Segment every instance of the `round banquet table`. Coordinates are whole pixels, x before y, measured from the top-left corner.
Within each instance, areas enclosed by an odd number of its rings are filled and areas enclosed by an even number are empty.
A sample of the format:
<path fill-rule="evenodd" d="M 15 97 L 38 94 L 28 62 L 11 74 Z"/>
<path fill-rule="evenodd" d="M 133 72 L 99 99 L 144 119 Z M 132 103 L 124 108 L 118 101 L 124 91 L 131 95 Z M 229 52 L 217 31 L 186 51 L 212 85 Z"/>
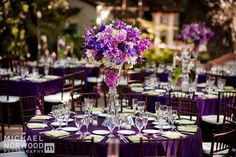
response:
<path fill-rule="evenodd" d="M 202 140 L 201 129 L 199 128 L 198 127 L 197 132 L 190 134 L 184 134 L 187 136 L 183 139 L 182 148 L 181 146 L 182 153 L 182 157 L 201 157 L 202 155 Z M 53 120 L 53 118 L 50 120 L 41 121 L 49 125 L 48 126 L 48 127 L 44 129 L 32 129 L 26 128 L 26 136 L 27 146 L 36 143 L 44 143 L 49 142 L 49 137 L 44 134 L 43 132 L 48 131 L 53 129 L 50 124 Z M 139 156 L 139 149 L 140 143 L 134 143 L 130 141 L 128 143 L 124 143 L 121 139 L 120 144 L 120 157 L 135 157 Z M 103 157 L 107 156 L 107 148 L 108 146 L 107 141 L 108 137 L 105 136 L 103 140 L 99 142 L 94 144 L 94 156 L 97 157 Z M 90 134 L 93 130 L 108 130 L 107 128 L 101 125 L 104 119 L 105 118 L 99 118 L 98 121 L 98 126 L 94 126 L 90 125 L 89 130 Z M 40 154 L 34 152 L 31 148 L 27 147 L 26 147 L 25 151 L 29 157 L 44 156 L 50 156 L 50 154 Z M 77 135 L 73 132 L 68 136 L 64 138 L 75 139 L 77 138 L 81 135 Z M 153 128 L 153 126 L 149 121 L 147 128 Z M 71 122 L 67 125 L 71 126 L 75 127 L 75 126 L 74 122 Z M 137 134 L 138 130 L 134 127 L 132 126 L 131 130 L 134 130 Z M 144 135 L 149 138 L 153 136 L 150 135 Z M 86 131 L 84 130 L 84 125 L 82 128 L 82 132 Z M 60 138 L 57 138 L 57 142 L 60 142 Z M 164 138 L 160 136 L 159 136 L 158 138 Z M 115 128 L 114 133 L 117 131 Z M 55 151 L 57 151 L 57 148 L 55 148 Z M 32 140 L 32 139 L 36 139 L 37 140 Z M 50 140 L 50 142 L 54 142 L 52 141 Z M 33 122 L 35 121 L 30 121 Z"/>
<path fill-rule="evenodd" d="M 61 91 L 62 86 L 63 82 L 63 78 L 61 77 L 55 76 L 55 78 L 46 80 L 41 82 L 42 81 L 36 82 L 38 81 L 24 80 L 10 80 L 9 83 L 9 94 L 15 96 L 29 96 L 42 94 L 43 95 L 47 95 L 54 94 Z"/>

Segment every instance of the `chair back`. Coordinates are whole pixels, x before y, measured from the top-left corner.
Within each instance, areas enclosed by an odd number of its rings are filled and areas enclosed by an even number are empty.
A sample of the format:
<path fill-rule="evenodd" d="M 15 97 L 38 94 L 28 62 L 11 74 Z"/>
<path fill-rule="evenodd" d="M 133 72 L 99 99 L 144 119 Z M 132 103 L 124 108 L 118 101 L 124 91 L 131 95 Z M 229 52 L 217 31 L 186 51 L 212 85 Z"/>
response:
<path fill-rule="evenodd" d="M 120 93 L 120 97 L 121 111 L 122 112 L 124 107 L 133 109 L 133 99 L 135 99 L 135 98 L 139 101 L 144 101 L 145 103 L 144 111 L 145 110 L 146 112 L 147 106 L 147 95 L 139 93 Z"/>
<path fill-rule="evenodd" d="M 213 135 L 211 145 L 210 156 L 212 157 L 219 152 L 224 151 L 229 149 L 229 153 L 231 149 L 235 142 L 235 136 L 236 130 L 229 130 L 222 133 L 214 134 Z"/>
<path fill-rule="evenodd" d="M 95 101 L 95 106 L 93 107 L 97 107 L 98 105 L 98 100 L 99 96 L 98 93 L 80 93 L 80 94 L 76 96 L 72 96 L 74 97 L 74 105 L 72 107 L 73 112 L 74 110 L 75 112 L 76 108 L 80 108 L 80 111 L 82 111 L 83 104 L 86 98 L 87 99 L 94 99 Z"/>
<path fill-rule="evenodd" d="M 62 92 L 61 98 L 63 101 L 63 95 L 65 92 L 69 92 L 72 96 L 74 85 L 74 76 L 72 72 L 71 74 L 67 74 L 63 76 L 64 83 L 63 83 L 62 87 L 62 91 L 61 94 Z"/>
<path fill-rule="evenodd" d="M 44 105 L 42 104 L 44 103 L 42 97 L 43 96 L 37 95 L 36 96 L 32 96 L 20 97 L 20 106 L 22 122 L 23 125 L 27 122 L 34 116 L 36 115 L 36 112 L 37 108 L 42 107 L 42 109 Z"/>
<path fill-rule="evenodd" d="M 9 100 L 9 88 L 10 90 L 9 81 L 9 76 L 5 75 L 7 76 L 0 76 L 0 95 L 6 95 L 7 96 L 7 100 Z"/>
<path fill-rule="evenodd" d="M 226 126 L 231 128 L 234 129 L 236 128 L 236 107 L 230 106 L 226 106 L 224 114 L 224 118 L 223 122 L 224 128 L 225 130 Z"/>
<path fill-rule="evenodd" d="M 223 92 L 219 92 L 218 95 L 218 99 L 216 108 L 217 114 L 217 122 L 219 122 L 219 117 L 222 112 L 223 114 L 226 106 L 236 107 L 236 92 L 232 91 L 221 91 Z"/>
<path fill-rule="evenodd" d="M 85 74 L 84 70 L 80 70 L 80 71 L 73 73 L 74 79 L 74 85 L 73 92 L 76 93 L 82 93 L 83 92 L 83 88 L 84 76 L 84 72 Z M 79 84 L 76 84 L 77 81 Z"/>
<path fill-rule="evenodd" d="M 182 153 L 181 150 L 182 142 L 182 138 L 178 139 L 142 139 L 141 137 L 140 142 L 140 157 L 152 156 L 159 157 L 167 156 L 176 157 L 180 157 Z"/>
<path fill-rule="evenodd" d="M 1 140 L 0 141 L 3 141 L 4 140 L 5 132 L 3 118 L 3 107 L 1 103 L 0 104 L 0 117 L 1 131 Z"/>
<path fill-rule="evenodd" d="M 55 152 L 53 155 L 53 157 L 71 157 L 86 156 L 93 157 L 94 155 L 94 138 L 89 139 L 85 139 L 67 138 L 60 139 L 56 138 L 50 138 L 48 142 L 55 143 Z"/>

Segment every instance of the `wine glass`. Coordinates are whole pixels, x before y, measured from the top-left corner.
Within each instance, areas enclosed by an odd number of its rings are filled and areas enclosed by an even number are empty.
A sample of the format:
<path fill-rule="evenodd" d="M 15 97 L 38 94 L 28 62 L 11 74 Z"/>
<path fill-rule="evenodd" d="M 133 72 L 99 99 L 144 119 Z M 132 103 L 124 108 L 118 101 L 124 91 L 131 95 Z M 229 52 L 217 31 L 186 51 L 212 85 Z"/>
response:
<path fill-rule="evenodd" d="M 138 111 L 140 114 L 144 113 L 145 101 L 138 101 L 137 106 Z"/>
<path fill-rule="evenodd" d="M 143 116 L 143 124 L 145 130 L 148 123 L 148 113 L 144 113 Z"/>
<path fill-rule="evenodd" d="M 162 118 L 165 118 L 166 117 L 167 109 L 167 105 L 160 105 L 161 115 Z"/>
<path fill-rule="evenodd" d="M 155 102 L 155 111 L 158 117 L 160 110 L 160 102 Z"/>
<path fill-rule="evenodd" d="M 75 124 L 78 129 L 79 130 L 75 133 L 78 134 L 82 134 L 81 129 L 82 125 L 83 127 L 84 121 L 84 117 L 80 115 L 76 115 L 74 119 Z"/>
<path fill-rule="evenodd" d="M 89 124 L 91 120 L 90 115 L 91 114 L 86 114 L 84 117 L 84 124 L 86 127 L 86 132 L 83 134 L 88 135 L 90 134 L 88 130 Z"/>
<path fill-rule="evenodd" d="M 223 90 L 226 83 L 226 80 L 222 78 L 218 78 L 217 81 L 217 85 L 220 90 Z"/>
<path fill-rule="evenodd" d="M 115 116 L 111 116 L 107 117 L 107 126 L 110 132 L 110 135 L 107 137 L 114 137 L 113 132 L 113 131 L 116 126 L 116 121 Z"/>
<path fill-rule="evenodd" d="M 171 128 L 174 129 L 175 127 L 174 128 L 174 123 L 178 115 L 177 112 L 177 110 L 172 110 L 172 113 L 170 119 L 171 124 Z"/>
<path fill-rule="evenodd" d="M 142 131 L 143 125 L 143 118 L 140 116 L 136 116 L 135 119 L 135 124 L 138 130 L 138 132 L 137 136 L 142 136 L 141 129 Z"/>
<path fill-rule="evenodd" d="M 44 68 L 44 72 L 46 76 L 47 74 L 48 76 L 49 72 L 50 67 L 47 63 Z"/>
<path fill-rule="evenodd" d="M 118 129 L 119 131 L 122 124 L 122 115 L 121 114 L 117 114 L 116 119 L 115 117 L 117 128 L 118 126 Z"/>
<path fill-rule="evenodd" d="M 138 100 L 137 98 L 133 98 L 132 101 L 132 108 L 134 111 L 135 112 L 137 108 Z"/>

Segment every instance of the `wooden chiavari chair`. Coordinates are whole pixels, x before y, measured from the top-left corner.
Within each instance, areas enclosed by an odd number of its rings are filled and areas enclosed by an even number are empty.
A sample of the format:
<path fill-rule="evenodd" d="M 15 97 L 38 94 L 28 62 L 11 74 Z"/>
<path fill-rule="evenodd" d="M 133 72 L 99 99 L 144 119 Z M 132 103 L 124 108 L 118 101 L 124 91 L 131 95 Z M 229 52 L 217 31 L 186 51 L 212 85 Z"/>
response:
<path fill-rule="evenodd" d="M 204 155 L 211 156 L 209 157 L 220 156 L 232 156 L 231 151 L 233 147 L 235 148 L 235 144 L 234 146 L 233 143 L 234 141 L 234 145 L 235 143 L 236 137 L 235 139 L 236 131 L 234 130 L 226 130 L 220 133 L 217 133 L 212 135 L 212 139 L 211 142 L 203 142 L 203 149 Z"/>
<path fill-rule="evenodd" d="M 10 127 L 10 122 L 12 114 L 11 110 L 12 106 L 12 105 L 16 105 L 17 102 L 19 102 L 19 97 L 15 96 L 11 96 L 9 92 L 10 88 L 9 81 L 9 76 L 2 76 L 0 82 L 0 103 L 2 103 L 4 109 L 3 109 L 4 111 L 6 107 L 7 118 L 8 120 L 8 127 Z"/>
<path fill-rule="evenodd" d="M 182 153 L 181 149 L 182 143 L 182 138 L 178 139 L 142 139 L 141 137 L 140 142 L 140 157 L 145 157 L 149 156 L 156 157 L 180 157 Z"/>
<path fill-rule="evenodd" d="M 236 130 L 236 107 L 230 106 L 226 106 L 224 114 L 223 126 L 224 130 L 227 126 L 228 127 Z"/>
<path fill-rule="evenodd" d="M 230 91 L 223 91 L 218 93 L 218 98 L 216 106 L 216 113 L 217 111 L 216 115 L 208 115 L 202 116 L 202 120 L 205 122 L 212 124 L 218 125 L 222 125 L 223 124 L 224 114 L 223 116 L 224 110 L 224 109 L 227 105 L 228 106 L 236 107 L 236 92 Z"/>
<path fill-rule="evenodd" d="M 55 143 L 55 153 L 51 156 L 54 157 L 79 157 L 84 156 L 93 157 L 94 155 L 94 138 L 88 139 L 79 139 L 65 138 L 61 139 L 55 138 L 50 138 L 48 142 Z"/>
<path fill-rule="evenodd" d="M 0 104 L 0 117 L 1 131 L 1 142 L 4 138 L 5 134 L 4 124 L 3 119 L 3 111 L 2 107 L 3 109 L 1 102 Z"/>
<path fill-rule="evenodd" d="M 21 120 L 22 118 L 23 131 L 25 128 L 26 121 L 27 123 L 32 117 L 36 115 L 36 111 L 39 106 L 44 106 L 44 103 L 41 95 L 38 95 L 34 96 L 29 96 L 21 97 L 20 100 Z"/>

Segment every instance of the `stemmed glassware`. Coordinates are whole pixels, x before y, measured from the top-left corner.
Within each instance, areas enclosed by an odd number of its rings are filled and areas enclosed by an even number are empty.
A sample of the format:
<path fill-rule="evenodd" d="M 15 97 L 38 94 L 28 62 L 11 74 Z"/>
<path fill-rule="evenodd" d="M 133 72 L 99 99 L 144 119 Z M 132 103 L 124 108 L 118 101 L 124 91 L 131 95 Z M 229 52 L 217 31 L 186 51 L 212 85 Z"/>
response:
<path fill-rule="evenodd" d="M 143 124 L 145 130 L 148 123 L 148 113 L 144 113 L 143 116 Z"/>
<path fill-rule="evenodd" d="M 144 125 L 143 124 L 143 118 L 140 116 L 136 116 L 135 119 L 135 124 L 138 130 L 138 132 L 137 136 L 142 136 L 142 135 L 141 131 Z"/>
<path fill-rule="evenodd" d="M 132 108 L 134 111 L 135 112 L 136 112 L 138 101 L 138 99 L 137 98 L 133 98 L 132 101 Z"/>
<path fill-rule="evenodd" d="M 137 106 L 138 112 L 141 114 L 145 113 L 144 112 L 145 105 L 145 101 L 138 101 Z"/>
<path fill-rule="evenodd" d="M 226 80 L 222 78 L 218 78 L 217 81 L 217 85 L 220 90 L 223 90 L 226 83 Z"/>
<path fill-rule="evenodd" d="M 90 114 L 86 114 L 85 116 L 84 114 L 84 124 L 86 128 L 86 132 L 83 134 L 88 135 L 90 134 L 88 130 L 89 124 L 91 120 L 91 118 Z"/>
<path fill-rule="evenodd" d="M 74 119 L 75 124 L 78 129 L 79 130 L 75 133 L 78 134 L 82 134 L 81 129 L 82 125 L 83 127 L 84 121 L 84 116 L 78 115 L 76 115 Z"/>
<path fill-rule="evenodd" d="M 160 117 L 160 102 L 155 102 L 155 111 L 157 115 L 157 117 Z"/>
<path fill-rule="evenodd" d="M 111 116 L 107 117 L 107 126 L 110 132 L 110 133 L 108 137 L 114 137 L 113 132 L 113 131 L 115 128 L 117 123 L 115 122 L 117 122 L 116 119 L 114 115 L 109 115 Z"/>

